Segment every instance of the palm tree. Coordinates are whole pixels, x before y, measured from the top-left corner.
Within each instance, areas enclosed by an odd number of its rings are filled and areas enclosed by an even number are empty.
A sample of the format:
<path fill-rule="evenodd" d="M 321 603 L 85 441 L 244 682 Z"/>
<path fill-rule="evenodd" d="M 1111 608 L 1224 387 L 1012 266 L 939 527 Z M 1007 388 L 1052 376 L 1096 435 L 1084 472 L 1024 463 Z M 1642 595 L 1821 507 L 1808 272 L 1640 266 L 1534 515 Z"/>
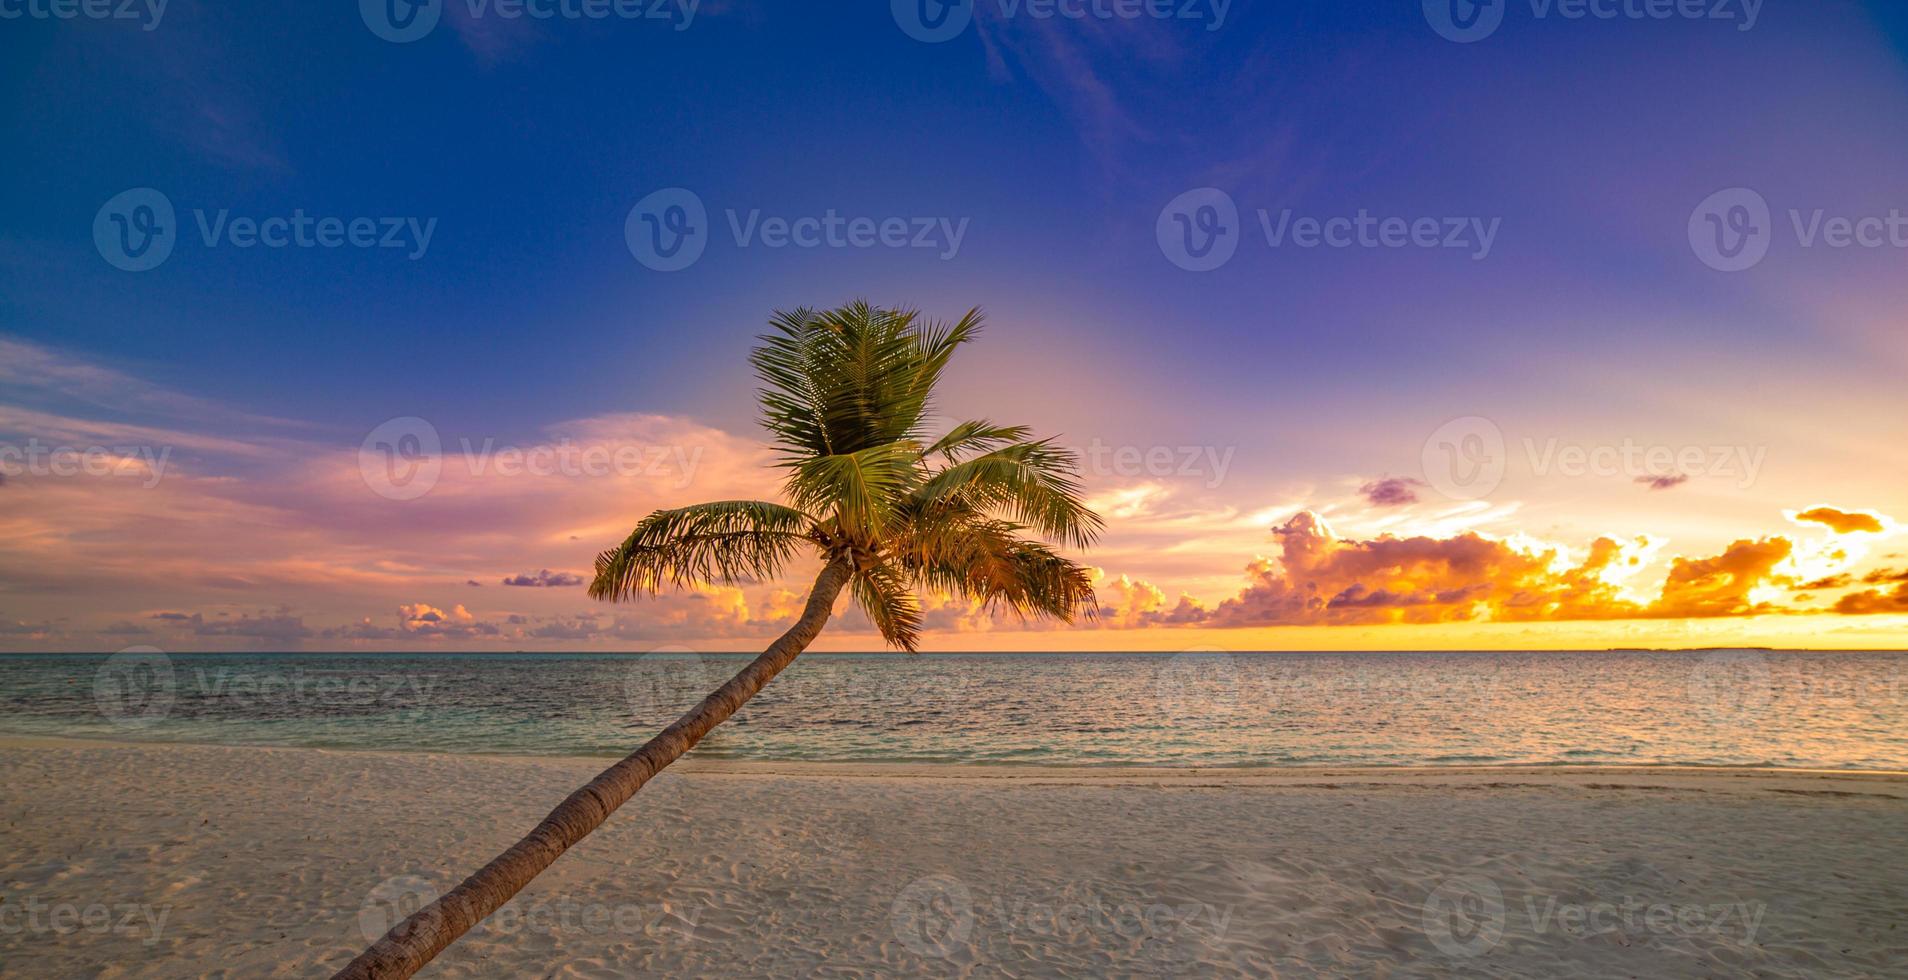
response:
<path fill-rule="evenodd" d="M 773 578 L 798 554 L 811 550 L 823 563 L 800 618 L 759 657 L 654 738 L 570 796 L 523 839 L 436 901 L 402 921 L 333 978 L 408 978 L 458 937 L 492 913 L 793 662 L 825 626 L 844 587 L 891 646 L 914 653 L 923 623 L 915 590 L 932 590 L 1017 613 L 1066 621 L 1095 609 L 1090 574 L 1051 546 L 1090 546 L 1103 523 L 1081 500 L 1075 455 L 1018 427 L 963 421 L 935 439 L 927 429 L 935 386 L 955 349 L 977 336 L 983 318 L 975 309 L 953 324 L 918 322 L 916 313 L 854 304 L 836 310 L 777 312 L 750 358 L 760 382 L 762 420 L 779 452 L 787 502 L 722 501 L 651 513 L 622 543 L 598 556 L 590 596 L 617 602 L 704 582 L 745 583 Z"/>

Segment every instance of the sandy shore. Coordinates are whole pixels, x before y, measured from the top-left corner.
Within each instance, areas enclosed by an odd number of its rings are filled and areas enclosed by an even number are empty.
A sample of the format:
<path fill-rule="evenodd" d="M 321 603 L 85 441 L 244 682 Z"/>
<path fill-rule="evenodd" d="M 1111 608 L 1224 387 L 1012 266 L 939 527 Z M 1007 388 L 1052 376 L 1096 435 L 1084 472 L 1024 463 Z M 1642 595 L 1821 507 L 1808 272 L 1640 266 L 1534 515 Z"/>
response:
<path fill-rule="evenodd" d="M 1462 770 L 1124 771 L 694 764 L 674 768 L 423 975 L 440 977 L 791 976 L 1314 975 L 1897 976 L 1908 961 L 1908 776 L 1672 770 Z M 253 978 L 328 975 L 393 918 L 499 851 L 605 762 L 10 739 L 0 743 L 0 976 Z"/>

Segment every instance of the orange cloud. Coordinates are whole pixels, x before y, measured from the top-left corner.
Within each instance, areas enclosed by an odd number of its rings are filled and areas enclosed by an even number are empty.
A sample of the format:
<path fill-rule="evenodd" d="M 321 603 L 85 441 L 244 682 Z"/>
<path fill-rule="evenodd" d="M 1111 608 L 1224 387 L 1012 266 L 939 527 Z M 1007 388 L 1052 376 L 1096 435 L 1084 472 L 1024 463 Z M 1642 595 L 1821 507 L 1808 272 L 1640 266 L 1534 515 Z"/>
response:
<path fill-rule="evenodd" d="M 1781 536 L 1738 540 L 1718 555 L 1702 558 L 1674 557 L 1658 597 L 1646 603 L 1626 596 L 1618 584 L 1640 565 L 1651 543 L 1598 538 L 1580 563 L 1568 560 L 1560 549 L 1496 540 L 1471 532 L 1445 537 L 1384 535 L 1364 541 L 1340 538 L 1314 514 L 1306 510 L 1273 530 L 1281 546 L 1277 558 L 1257 558 L 1247 566 L 1248 586 L 1210 609 L 1186 599 L 1168 614 L 1158 600 L 1124 614 L 1123 623 L 1238 627 L 1642 619 L 1697 619 L 1805 612 L 1758 598 L 1758 591 L 1773 585 L 1797 586 L 1786 565 L 1796 548 Z M 1846 613 L 1908 611 L 1874 592 L 1844 598 L 1834 611 Z M 1831 587 L 1847 576 L 1810 581 L 1809 587 Z"/>
<path fill-rule="evenodd" d="M 1843 596 L 1835 605 L 1834 611 L 1844 615 L 1867 615 L 1897 613 L 1908 613 L 1908 582 L 1904 582 L 1891 592 L 1871 589 Z"/>
<path fill-rule="evenodd" d="M 1383 536 L 1366 542 L 1339 538 L 1312 512 L 1302 512 L 1273 531 L 1281 543 L 1278 559 L 1258 558 L 1246 567 L 1250 584 L 1236 596 L 1220 603 L 1203 621 L 1218 626 L 1426 623 L 1504 620 L 1614 618 L 1639 615 L 1641 609 L 1621 597 L 1617 586 L 1603 573 L 1625 560 L 1625 546 L 1611 539 L 1599 539 L 1582 562 L 1571 566 L 1556 550 L 1528 551 L 1469 532 L 1449 538 Z"/>
<path fill-rule="evenodd" d="M 1885 526 L 1879 515 L 1867 512 L 1847 512 L 1825 506 L 1819 506 L 1795 514 L 1795 520 L 1823 524 L 1839 534 L 1861 532 L 1878 534 L 1884 532 Z"/>
<path fill-rule="evenodd" d="M 1774 577 L 1775 567 L 1792 553 L 1793 545 L 1785 538 L 1773 537 L 1757 541 L 1741 540 L 1735 542 L 1721 555 L 1704 559 L 1675 558 L 1660 598 L 1650 609 L 1651 616 L 1670 618 L 1692 618 L 1751 615 L 1775 610 L 1770 604 L 1753 602 L 1749 593 Z"/>

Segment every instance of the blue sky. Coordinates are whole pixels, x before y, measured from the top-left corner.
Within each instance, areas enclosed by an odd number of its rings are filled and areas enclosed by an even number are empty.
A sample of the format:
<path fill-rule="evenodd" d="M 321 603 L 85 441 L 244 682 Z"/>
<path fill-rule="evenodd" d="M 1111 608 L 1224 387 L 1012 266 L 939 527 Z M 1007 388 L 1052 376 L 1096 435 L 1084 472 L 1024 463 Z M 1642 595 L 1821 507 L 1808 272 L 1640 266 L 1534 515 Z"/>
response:
<path fill-rule="evenodd" d="M 510 20 L 451 0 L 430 36 L 402 45 L 380 39 L 353 2 L 238 5 L 171 0 L 157 25 L 25 18 L 1 22 L 0 338 L 205 403 L 196 423 L 226 435 L 265 433 L 347 450 L 387 418 L 421 415 L 449 436 L 526 441 L 558 422 L 645 412 L 748 437 L 753 411 L 743 353 L 772 308 L 867 299 L 950 315 L 984 305 L 993 327 L 956 376 L 950 411 L 1026 420 L 1075 442 L 1234 448 L 1228 498 L 1197 505 L 1245 512 L 1345 495 L 1362 480 L 1413 473 L 1428 432 L 1447 419 L 1475 414 L 1548 439 L 1767 446 L 1774 469 L 1749 493 L 1694 485 L 1674 495 L 1536 480 L 1518 489 L 1516 530 L 1573 538 L 1653 524 L 1715 549 L 1820 498 L 1900 513 L 1901 418 L 1903 249 L 1800 249 L 1782 230 L 1767 261 L 1743 274 L 1717 273 L 1693 254 L 1685 225 L 1708 194 L 1750 186 L 1774 207 L 1863 217 L 1908 207 L 1908 17 L 1893 3 L 1765 1 L 1705 3 L 1733 19 L 1576 19 L 1515 0 L 1491 36 L 1463 45 L 1439 36 L 1416 1 L 1239 3 L 1186 20 L 1047 19 L 982 0 L 968 29 L 943 44 L 911 40 L 887 3 L 796 5 L 703 1 L 685 30 L 661 21 Z M 428 250 L 205 247 L 193 222 L 223 209 L 236 216 L 397 217 L 432 223 Z M 1256 211 L 1319 219 L 1352 215 L 1492 222 L 1491 250 L 1270 247 L 1257 230 Z M 775 248 L 733 241 L 728 212 L 790 218 L 836 214 L 961 223 L 960 250 Z M 92 227 L 107 199 L 138 186 L 160 189 L 177 209 L 182 238 L 163 266 L 129 274 L 101 260 Z M 623 234 L 633 204 L 669 186 L 691 189 L 707 207 L 712 241 L 691 268 L 658 273 L 633 258 Z M 1176 268 L 1154 235 L 1168 201 L 1201 186 L 1224 189 L 1243 213 L 1239 254 L 1210 273 Z M 131 424 L 163 421 L 153 404 L 5 376 L 4 402 Z M 1219 583 L 1266 541 L 1263 527 L 1194 583 Z"/>

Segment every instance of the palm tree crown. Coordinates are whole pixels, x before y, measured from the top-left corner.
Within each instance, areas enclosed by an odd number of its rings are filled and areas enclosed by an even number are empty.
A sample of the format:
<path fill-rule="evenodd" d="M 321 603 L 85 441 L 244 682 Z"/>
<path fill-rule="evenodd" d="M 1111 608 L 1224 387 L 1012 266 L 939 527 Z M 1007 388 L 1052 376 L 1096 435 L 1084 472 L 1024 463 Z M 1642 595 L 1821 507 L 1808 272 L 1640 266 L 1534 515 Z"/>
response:
<path fill-rule="evenodd" d="M 1053 544 L 1085 548 L 1097 537 L 1103 523 L 1080 499 L 1076 455 L 1046 439 L 1030 439 L 1028 427 L 964 421 L 936 438 L 928 428 L 935 387 L 954 350 L 977 335 L 983 318 L 976 309 L 952 324 L 921 322 L 913 311 L 879 309 L 859 302 L 831 311 L 778 311 L 751 357 L 758 379 L 762 420 L 779 452 L 787 504 L 743 499 L 652 512 L 620 545 L 599 555 L 590 596 L 616 602 L 700 582 L 741 583 L 773 578 L 800 552 L 812 547 L 826 563 L 848 567 L 850 592 L 891 646 L 915 651 L 923 624 L 916 590 L 937 592 L 1064 622 L 1095 610 L 1088 570 L 1054 552 Z"/>

